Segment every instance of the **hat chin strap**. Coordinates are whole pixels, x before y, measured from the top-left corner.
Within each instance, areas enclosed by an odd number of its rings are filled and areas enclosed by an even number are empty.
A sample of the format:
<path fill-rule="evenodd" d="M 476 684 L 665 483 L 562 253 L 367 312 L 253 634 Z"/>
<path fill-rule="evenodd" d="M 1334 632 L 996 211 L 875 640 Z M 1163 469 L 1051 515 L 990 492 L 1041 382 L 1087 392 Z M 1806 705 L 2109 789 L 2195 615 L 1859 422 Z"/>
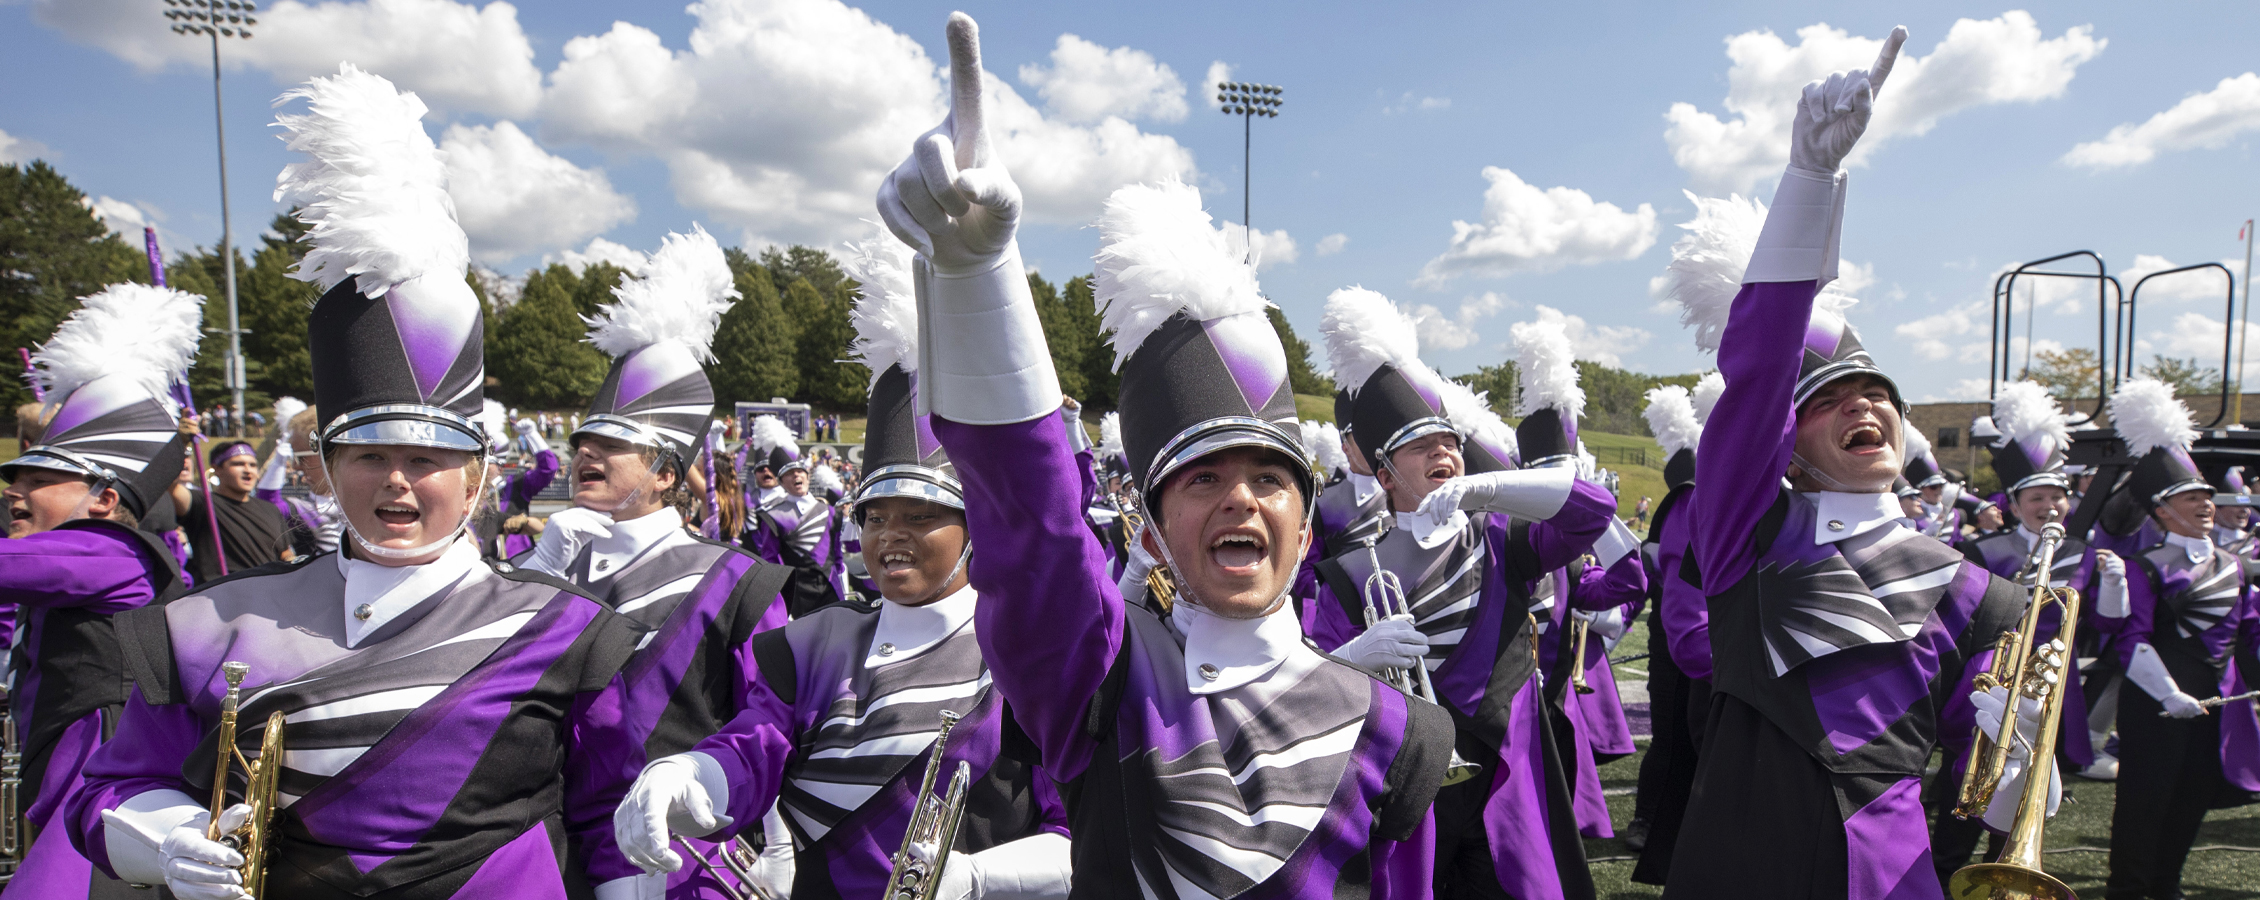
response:
<path fill-rule="evenodd" d="M 904 603 L 900 605 L 917 606 L 924 605 L 940 598 L 942 592 L 948 588 L 964 570 L 969 561 L 972 547 L 969 538 L 952 568 L 947 576 L 915 603 Z M 889 600 L 888 602 L 901 602 Z"/>
<path fill-rule="evenodd" d="M 1888 491 L 1863 490 L 1844 483 L 1833 477 L 1793 450 L 1791 454 L 1791 461 L 1802 470 L 1805 475 L 1820 483 L 1824 490 L 1831 492 L 1846 493 L 1884 493 Z"/>
<path fill-rule="evenodd" d="M 1159 533 L 1160 520 L 1148 506 L 1145 495 L 1142 491 L 1138 502 L 1155 534 L 1155 542 L 1163 564 L 1173 572 L 1185 571 L 1175 563 L 1166 538 Z M 1237 618 L 1223 615 L 1197 597 L 1187 579 L 1179 578 L 1177 585 L 1179 600 L 1226 618 Z M 1250 618 L 1261 618 L 1277 612 L 1289 601 L 1294 579 L 1290 579 L 1263 612 Z M 1306 503 L 1302 527 L 1303 533 L 1310 533 L 1315 515 L 1315 503 Z"/>
<path fill-rule="evenodd" d="M 429 555 L 448 546 L 467 528 L 480 510 L 486 491 L 486 479 L 478 481 L 479 491 L 470 498 L 457 525 L 439 538 L 427 543 L 407 548 L 393 548 L 380 546 L 362 535 L 340 503 L 339 518 L 345 530 L 353 539 L 355 546 L 372 557 L 395 560 L 409 560 Z M 327 455 L 319 457 L 325 478 L 334 490 L 337 482 L 328 468 Z"/>

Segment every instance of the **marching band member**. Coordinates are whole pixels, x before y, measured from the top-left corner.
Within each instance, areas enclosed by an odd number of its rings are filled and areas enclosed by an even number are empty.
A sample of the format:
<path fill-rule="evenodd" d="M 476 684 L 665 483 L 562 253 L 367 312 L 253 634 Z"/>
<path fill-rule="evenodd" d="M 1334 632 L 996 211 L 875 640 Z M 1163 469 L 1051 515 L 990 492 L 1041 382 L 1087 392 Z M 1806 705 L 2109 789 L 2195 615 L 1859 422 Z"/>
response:
<path fill-rule="evenodd" d="M 169 549 L 158 536 L 136 528 L 138 516 L 156 504 L 167 504 L 193 424 L 178 422 L 169 387 L 188 367 L 199 343 L 202 297 L 164 288 L 122 283 L 90 295 L 32 359 L 54 417 L 38 440 L 0 467 L 10 516 L 10 540 L 0 540 L 0 599 L 16 616 L 7 699 L 16 730 L 22 785 L 14 808 L 0 809 L 29 847 L 4 896 L 52 898 L 125 895 L 127 887 L 98 872 L 71 842 L 68 828 L 49 828 L 124 704 L 125 665 L 112 616 L 177 596 L 184 583 Z"/>
<path fill-rule="evenodd" d="M 231 439 L 213 443 L 196 465 L 208 468 L 214 483 L 209 488 L 191 490 L 187 484 L 175 483 L 170 493 L 177 520 L 190 526 L 185 529 L 193 551 L 188 567 L 195 583 L 200 585 L 240 571 L 295 558 L 285 515 L 272 504 L 254 496 L 260 473 L 256 450 L 249 442 Z"/>
<path fill-rule="evenodd" d="M 1654 613 L 1647 620 L 1649 657 L 1648 664 L 1652 740 L 1640 767 L 1634 819 L 1626 829 L 1625 841 L 1640 854 L 1631 879 L 1642 884 L 1664 884 L 1695 771 L 1697 747 L 1690 724 L 1691 678 L 1677 663 L 1666 626 L 1665 585 L 1678 579 L 1677 568 L 1685 550 L 1684 515 L 1675 515 L 1692 492 L 1696 448 L 1703 430 L 1689 390 L 1674 384 L 1647 390 L 1643 415 L 1664 454 L 1665 495 L 1655 506 L 1641 550 L 1648 577 L 1647 595 Z M 1667 549 L 1674 535 L 1679 540 Z"/>
<path fill-rule="evenodd" d="M 466 530 L 482 497 L 485 440 L 476 424 L 484 376 L 480 306 L 466 281 L 468 244 L 451 211 L 440 153 L 421 127 L 422 102 L 349 64 L 284 96 L 307 99 L 310 113 L 277 117 L 291 149 L 310 154 L 279 177 L 278 196 L 299 206 L 312 247 L 295 274 L 325 288 L 308 321 L 321 454 L 347 525 L 343 552 L 206 584 L 184 598 L 120 615 L 117 629 L 133 685 L 113 737 L 92 759 L 60 825 L 97 866 L 131 883 L 164 885 L 178 898 L 245 898 L 240 851 L 206 836 L 208 824 L 227 834 L 249 820 L 253 800 L 221 784 L 227 809 L 210 810 L 217 752 L 258 755 L 270 713 L 282 713 L 289 732 L 281 758 L 259 760 L 280 773 L 264 877 L 266 896 L 300 898 L 568 897 L 566 834 L 602 824 L 571 821 L 565 772 L 579 752 L 582 710 L 609 684 L 639 638 L 630 622 L 549 577 L 486 564 Z M 226 662 L 248 665 L 235 748 L 215 748 Z"/>
<path fill-rule="evenodd" d="M 915 411 L 924 382 L 907 252 L 888 238 L 888 246 L 861 246 L 850 267 L 863 289 L 853 314 L 859 356 L 874 372 L 863 460 L 868 473 L 852 504 L 864 530 L 865 560 L 885 599 L 875 607 L 837 603 L 755 637 L 741 681 L 744 707 L 712 737 L 648 767 L 619 809 L 615 827 L 626 859 L 650 871 L 679 871 L 686 863 L 669 845 L 669 833 L 722 838 L 779 806 L 802 848 L 789 895 L 797 899 L 880 896 L 903 845 L 926 771 L 965 763 L 974 781 L 938 896 L 1064 897 L 1069 876 L 1063 815 L 1053 788 L 1014 747 L 1002 697 L 991 688 L 974 614 L 980 593 L 968 585 L 968 501 L 927 417 Z M 945 714 L 960 716 L 941 745 L 936 738 Z"/>
<path fill-rule="evenodd" d="M 1439 896 L 1580 897 L 1593 892 L 1584 860 L 1559 729 L 1567 723 L 1547 711 L 1530 627 L 1533 584 L 1587 550 L 1615 504 L 1599 487 L 1576 480 L 1570 471 L 1511 472 L 1516 439 L 1479 396 L 1438 376 L 1418 359 L 1412 320 L 1379 293 L 1352 287 L 1331 294 L 1323 327 L 1337 375 L 1351 386 L 1351 425 L 1397 524 L 1320 564 L 1321 585 L 1305 607 L 1305 630 L 1318 645 L 1371 671 L 1425 666 L 1437 700 L 1455 711 L 1459 755 L 1481 767 L 1473 777 L 1442 788 L 1436 803 L 1436 877 Z M 1408 610 L 1366 609 L 1376 561 L 1401 583 Z"/>
<path fill-rule="evenodd" d="M 1917 522 L 1923 532 L 1952 546 L 1962 547 L 1971 539 L 1998 531 L 2002 523 L 2001 511 L 1997 505 L 1968 492 L 1963 485 L 1950 479 L 1935 457 L 1929 441 L 1916 429 L 1909 428 L 1905 436 L 1907 459 L 1901 475 L 1913 488 L 1922 513 Z M 1975 535 L 1964 531 L 1971 528 Z"/>
<path fill-rule="evenodd" d="M 1845 176 L 1838 169 L 1869 120 L 1874 97 L 1906 36 L 1895 28 L 1871 71 L 1841 73 L 1805 88 L 1794 119 L 1789 163 L 1728 314 L 1692 308 L 1688 317 L 1705 325 L 1726 319 L 1718 358 L 1727 389 L 1703 432 L 1691 522 L 1696 575 L 1707 596 L 1715 682 L 1696 783 L 1673 858 L 1667 898 L 1841 896 L 1850 900 L 1942 894 L 1930 859 L 1919 789 L 1935 735 L 1959 727 L 1933 697 L 1961 696 L 2025 601 L 2016 588 L 1905 526 L 1890 488 L 1900 471 L 1905 430 L 1897 388 L 1874 364 L 1841 313 L 1851 298 L 1822 292 L 1833 278 Z M 2006 828 L 2028 770 L 2013 766 L 1997 792 L 1988 822 Z M 2009 719 L 2023 734 L 2038 713 L 2021 703 Z"/>
<path fill-rule="evenodd" d="M 568 438 L 573 451 L 573 508 L 555 514 L 526 566 L 558 576 L 634 622 L 645 635 L 621 672 L 619 688 L 597 699 L 570 779 L 587 784 L 580 817 L 605 823 L 591 832 L 574 834 L 574 856 L 584 862 L 600 898 L 648 896 L 661 890 L 670 898 L 728 897 L 738 876 L 694 867 L 650 878 L 619 855 L 608 818 L 649 761 L 684 751 L 731 720 L 742 708 L 741 686 L 751 668 L 744 647 L 753 635 L 785 624 L 785 606 L 779 594 L 792 570 L 763 562 L 732 544 L 701 539 L 686 527 L 684 512 L 691 504 L 687 471 L 715 401 L 705 370 L 715 327 L 737 293 L 720 247 L 701 227 L 688 234 L 669 234 L 643 271 L 614 288 L 615 302 L 600 308 L 588 341 L 615 359 L 580 425 Z M 755 878 L 772 890 L 790 886 L 791 844 L 780 828 L 769 833 Z M 714 856 L 714 845 L 693 840 L 688 846 L 702 857 Z"/>
<path fill-rule="evenodd" d="M 750 464 L 772 474 L 775 490 L 764 486 L 744 543 L 767 562 L 789 566 L 794 570 L 786 595 L 790 614 L 796 619 L 841 599 L 838 586 L 846 571 L 840 550 L 841 524 L 839 511 L 824 498 L 811 491 L 812 461 L 804 456 L 789 427 L 773 415 L 755 416 L 749 430 Z"/>
<path fill-rule="evenodd" d="M 2107 898 L 2178 897 L 2184 864 L 2206 812 L 2218 801 L 2260 789 L 2260 722 L 2249 699 L 2219 705 L 2216 699 L 2256 682 L 2253 653 L 2256 626 L 2251 579 L 2241 558 L 2213 544 L 2214 490 L 2189 457 L 2188 444 L 2196 435 L 2189 412 L 2166 383 L 2142 377 L 2123 383 L 2110 402 L 2111 420 L 2138 462 L 2116 497 L 2141 505 L 2166 537 L 2139 555 L 2122 604 L 2105 595 L 2095 606 L 2101 627 L 2115 630 L 2114 650 L 2132 688 L 2120 690 L 2117 798 L 2112 817 Z"/>

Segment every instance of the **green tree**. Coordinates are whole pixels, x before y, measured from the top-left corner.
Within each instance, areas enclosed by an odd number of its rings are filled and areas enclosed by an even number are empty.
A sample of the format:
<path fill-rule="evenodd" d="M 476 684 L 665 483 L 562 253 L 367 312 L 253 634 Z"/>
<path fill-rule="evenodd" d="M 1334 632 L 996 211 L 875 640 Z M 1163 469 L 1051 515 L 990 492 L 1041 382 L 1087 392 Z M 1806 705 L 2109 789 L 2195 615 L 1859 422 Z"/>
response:
<path fill-rule="evenodd" d="M 311 246 L 303 239 L 308 227 L 289 214 L 275 216 L 248 268 L 238 267 L 238 306 L 240 326 L 248 332 L 241 339 L 246 361 L 257 360 L 258 368 L 246 378 L 250 389 L 266 396 L 292 395 L 312 400 L 311 360 L 307 340 L 310 310 L 321 294 L 317 285 L 290 276 L 292 271 Z"/>
<path fill-rule="evenodd" d="M 2221 376 L 2217 370 L 2203 365 L 2201 361 L 2194 358 L 2186 360 L 2155 355 L 2153 362 L 2140 368 L 2140 374 L 2173 385 L 2176 393 L 2180 395 L 2216 394 L 2222 390 Z"/>
<path fill-rule="evenodd" d="M 15 348 L 33 348 L 49 339 L 58 323 L 77 307 L 78 298 L 94 293 L 107 284 L 126 281 L 148 283 L 149 277 L 141 251 L 115 235 L 89 208 L 85 195 L 42 160 L 23 165 L 0 166 L 0 350 L 10 371 L 21 364 Z M 0 399 L 9 409 L 32 398 L 27 386 L 20 377 L 0 378 Z"/>
<path fill-rule="evenodd" d="M 794 321 L 798 333 L 794 354 L 800 373 L 799 399 L 822 409 L 846 412 L 861 411 L 868 403 L 864 392 L 869 380 L 868 369 L 859 363 L 845 362 L 854 333 L 849 314 L 849 282 L 838 282 L 830 292 L 821 290 L 804 277 L 791 282 L 781 296 L 783 312 Z"/>
<path fill-rule="evenodd" d="M 1037 272 L 1029 272 L 1026 277 L 1034 299 L 1040 322 L 1060 383 L 1062 392 L 1080 401 L 1089 395 L 1089 387 L 1084 368 L 1084 358 L 1092 352 L 1105 352 L 1103 346 L 1095 349 L 1078 321 L 1079 317 L 1091 315 L 1087 306 L 1080 312 Z"/>
<path fill-rule="evenodd" d="M 735 402 L 764 402 L 774 397 L 791 397 L 800 390 L 799 366 L 795 351 L 800 329 L 784 311 L 780 296 L 767 269 L 737 247 L 724 251 L 742 297 L 722 316 L 712 348 L 717 361 L 709 366 L 720 409 L 729 410 Z"/>
<path fill-rule="evenodd" d="M 1118 404 L 1119 378 L 1114 366 L 1114 350 L 1109 341 L 1112 333 L 1103 330 L 1095 301 L 1092 275 L 1071 278 L 1061 289 L 1062 304 L 1068 315 L 1063 323 L 1082 349 L 1078 365 L 1085 393 L 1073 395 L 1089 410 L 1114 409 Z M 1051 327 L 1046 323 L 1047 338 Z"/>
<path fill-rule="evenodd" d="M 494 380 L 493 395 L 507 404 L 540 409 L 571 409 L 585 404 L 602 381 L 610 364 L 604 355 L 585 342 L 587 326 L 579 316 L 578 300 L 584 292 L 584 279 L 562 265 L 531 273 L 519 301 L 500 316 L 488 340 L 487 371 Z"/>
<path fill-rule="evenodd" d="M 1272 306 L 1267 308 L 1267 315 L 1285 351 L 1288 360 L 1290 384 L 1294 393 L 1324 396 L 1331 398 L 1336 388 L 1331 378 L 1317 373 L 1311 363 L 1309 344 L 1298 336 L 1279 308 Z"/>
<path fill-rule="evenodd" d="M 1493 365 L 1480 367 L 1477 372 L 1454 378 L 1479 393 L 1487 393 L 1487 403 L 1494 412 L 1505 418 L 1514 412 L 1517 384 L 1517 366 L 1512 360 Z"/>
<path fill-rule="evenodd" d="M 2095 350 L 2085 348 L 2072 348 L 2058 351 L 2045 350 L 2035 353 L 2037 365 L 2025 370 L 2021 377 L 2040 383 L 2060 400 L 2068 401 L 2096 396 L 2100 366 Z"/>
<path fill-rule="evenodd" d="M 763 251 L 759 263 L 766 269 L 779 296 L 783 296 L 793 281 L 806 279 L 819 293 L 830 295 L 841 285 L 850 281 L 843 270 L 829 253 L 823 250 L 800 245 L 782 249 L 773 246 Z"/>

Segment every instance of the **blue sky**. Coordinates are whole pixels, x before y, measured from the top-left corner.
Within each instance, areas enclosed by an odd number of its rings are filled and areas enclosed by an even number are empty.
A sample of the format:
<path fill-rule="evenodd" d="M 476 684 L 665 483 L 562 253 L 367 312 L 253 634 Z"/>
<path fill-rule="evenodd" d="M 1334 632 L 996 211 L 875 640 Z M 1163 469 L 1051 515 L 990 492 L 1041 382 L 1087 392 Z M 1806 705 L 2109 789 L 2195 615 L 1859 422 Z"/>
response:
<path fill-rule="evenodd" d="M 1894 23 L 1913 34 L 1853 176 L 1843 247 L 1865 341 L 1918 399 L 1983 397 L 1987 290 L 2002 266 L 2079 248 L 2097 251 L 2124 277 L 2172 264 L 2244 259 L 2238 227 L 2260 209 L 2251 145 L 2260 128 L 2260 78 L 2250 74 L 2260 9 L 2247 4 L 1661 4 L 966 4 L 983 28 L 985 65 L 1014 102 L 1011 159 L 1035 220 L 1022 234 L 1026 258 L 1055 279 L 1086 272 L 1097 235 L 1083 226 L 1113 186 L 1174 173 L 1196 182 L 1220 220 L 1241 218 L 1241 123 L 1206 102 L 1211 69 L 1288 88 L 1282 116 L 1254 123 L 1253 220 L 1270 245 L 1264 288 L 1310 336 L 1328 291 L 1360 283 L 1423 315 L 1424 354 L 1447 374 L 1506 359 L 1510 323 L 1566 314 L 1582 355 L 1656 373 L 1709 367 L 1648 288 L 1693 208 L 1681 191 L 1770 195 L 1785 143 L 1772 135 L 1807 73 L 1862 64 Z M 268 4 L 257 38 L 224 46 L 236 233 L 248 242 L 275 210 L 268 194 L 287 155 L 271 134 L 271 99 L 304 77 L 351 60 L 418 92 L 434 106 L 428 129 L 455 155 L 457 200 L 482 261 L 508 274 L 610 242 L 640 251 L 697 220 L 726 242 L 833 242 L 861 235 L 875 178 L 936 115 L 946 4 L 820 0 L 712 0 L 706 3 L 368 1 Z M 207 48 L 163 31 L 160 0 L 0 0 L 0 159 L 48 158 L 122 222 L 146 217 L 175 242 L 213 243 L 218 227 Z M 2217 275 L 2145 289 L 2142 352 L 2217 358 L 2222 335 Z M 2093 344 L 2094 300 L 2047 289 L 2038 294 L 2037 347 Z"/>

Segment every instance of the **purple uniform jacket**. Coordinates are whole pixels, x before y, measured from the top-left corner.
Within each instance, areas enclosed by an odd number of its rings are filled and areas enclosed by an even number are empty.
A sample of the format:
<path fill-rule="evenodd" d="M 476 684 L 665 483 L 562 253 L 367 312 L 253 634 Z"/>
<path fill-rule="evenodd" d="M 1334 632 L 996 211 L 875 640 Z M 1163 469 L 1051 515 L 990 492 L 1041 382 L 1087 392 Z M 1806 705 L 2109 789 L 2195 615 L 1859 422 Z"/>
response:
<path fill-rule="evenodd" d="M 1667 897 L 1843 897 L 1853 900 L 1940 895 L 1920 795 L 1921 777 L 1939 734 L 1969 730 L 1946 701 L 1969 693 L 1968 680 L 1989 659 L 1993 642 L 2023 605 L 2014 587 L 1912 530 L 1890 524 L 1837 545 L 1817 543 L 1814 502 L 1781 486 L 1795 440 L 1793 394 L 1809 339 L 1833 352 L 1835 334 L 1807 334 L 1816 282 L 1745 284 L 1734 301 L 1718 359 L 1728 387 L 1706 426 L 1697 456 L 1699 490 L 1688 511 L 1699 577 L 1707 598 L 1714 687 L 1695 787 L 1672 866 Z M 1770 867 L 1775 875 L 1756 888 L 1749 874 Z"/>
<path fill-rule="evenodd" d="M 1586 752 L 1565 761 L 1576 774 L 1572 783 L 1581 834 L 1601 839 L 1614 836 L 1597 769 L 1601 762 L 1635 753 L 1629 724 L 1607 656 L 1606 640 L 1597 633 L 1589 635 L 1581 665 L 1592 693 L 1577 693 L 1563 676 L 1562 706 L 1575 733 L 1574 743 Z M 1596 613 L 1619 608 L 1627 629 L 1645 605 L 1647 585 L 1645 568 L 1638 553 L 1628 554 L 1608 567 L 1582 566 L 1578 581 L 1571 585 L 1571 607 Z M 1549 628 L 1541 646 L 1551 644 L 1556 655 L 1568 652 L 1573 644 L 1566 620 L 1558 631 Z"/>
<path fill-rule="evenodd" d="M 133 688 L 113 739 L 88 762 L 83 789 L 68 804 L 60 824 L 95 864 L 109 870 L 102 813 L 147 790 L 168 789 L 209 796 L 224 660 L 249 664 L 237 741 L 245 754 L 256 755 L 269 713 L 284 712 L 288 729 L 267 881 L 270 896 L 298 898 L 397 897 L 567 898 L 566 837 L 610 823 L 568 820 L 568 811 L 587 808 L 563 775 L 574 766 L 586 711 L 608 687 L 640 636 L 630 620 L 546 577 L 482 563 L 382 626 L 356 648 L 345 647 L 344 578 L 333 555 L 222 582 L 172 602 L 118 618 Z"/>
<path fill-rule="evenodd" d="M 2122 669 L 2131 661 L 2137 644 L 2151 644 L 2182 692 L 2201 700 L 2245 693 L 2260 677 L 2248 669 L 2260 644 L 2260 603 L 2242 558 L 2215 546 L 2208 560 L 2192 565 L 2180 546 L 2162 543 L 2128 561 L 2129 616 L 2122 620 L 2098 620 L 2120 638 L 2114 644 Z M 2260 791 L 2260 723 L 2252 700 L 2239 700 L 2211 712 L 2221 716 L 2221 758 L 2223 773 L 2239 790 Z"/>
<path fill-rule="evenodd" d="M 977 548 L 969 573 L 980 596 L 976 629 L 998 693 L 1040 752 L 1042 767 L 1061 782 L 1073 830 L 1077 897 L 1161 897 L 1332 898 L 1346 891 L 1382 900 L 1431 896 L 1434 821 L 1427 811 L 1450 751 L 1449 719 L 1349 666 L 1311 656 L 1294 656 L 1251 684 L 1205 696 L 1190 692 L 1183 645 L 1163 620 L 1125 604 L 1108 576 L 1104 552 L 1083 521 L 1078 477 L 1057 415 L 999 427 L 965 425 L 935 417 L 934 426 L 966 486 L 969 532 Z"/>
<path fill-rule="evenodd" d="M 568 810 L 568 818 L 595 826 L 572 834 L 573 854 L 586 866 L 591 884 L 641 874 L 619 854 L 610 817 L 648 761 L 688 750 L 741 712 L 742 685 L 754 669 L 749 642 L 754 635 L 783 625 L 787 617 L 780 593 L 790 570 L 760 561 L 736 546 L 698 539 L 678 528 L 648 547 L 607 578 L 593 579 L 586 551 L 569 565 L 566 575 L 576 586 L 631 620 L 645 636 L 642 645 L 621 669 L 615 688 L 599 696 L 582 722 L 581 754 L 571 760 L 566 779 L 590 786 L 573 797 L 586 808 Z M 691 863 L 668 878 L 669 898 L 729 897 L 703 868 Z M 695 848 L 709 854 L 711 845 L 701 842 Z"/>
<path fill-rule="evenodd" d="M 1656 548 L 1656 572 L 1662 578 L 1657 587 L 1657 615 L 1665 632 L 1667 648 L 1675 665 L 1690 678 L 1708 684 L 1712 673 L 1707 602 L 1701 588 L 1686 578 L 1687 555 L 1691 545 L 1690 522 L 1694 517 L 1690 511 L 1697 503 L 1699 489 L 1691 486 L 1662 518 L 1662 526 Z M 1694 710 L 1691 714 L 1700 719 L 1704 711 Z"/>
<path fill-rule="evenodd" d="M 744 545 L 763 560 L 795 569 L 787 594 L 789 610 L 795 615 L 804 615 L 825 604 L 838 600 L 845 577 L 845 560 L 841 545 L 841 516 L 836 507 L 818 497 L 818 501 L 805 515 L 794 496 L 781 490 L 767 502 L 754 507 Z"/>
<path fill-rule="evenodd" d="M 83 520 L 58 529 L 0 542 L 0 599 L 14 615 L 21 636 L 10 658 L 14 691 L 9 700 L 22 750 L 22 815 L 39 836 L 8 886 L 7 896 L 54 898 L 88 895 L 90 880 L 100 877 L 72 844 L 67 829 L 47 828 L 65 801 L 79 789 L 84 765 L 102 743 L 106 725 L 114 724 L 124 701 L 123 666 L 111 616 L 157 602 L 180 589 L 180 578 L 166 547 L 154 536 L 112 523 Z"/>
<path fill-rule="evenodd" d="M 933 758 L 933 742 L 943 710 L 961 715 L 948 740 L 935 790 L 945 790 L 959 762 L 966 763 L 973 780 L 955 851 L 975 852 L 1045 831 L 1066 835 L 1065 811 L 1049 779 L 1037 772 L 1024 739 L 1014 745 L 1001 697 L 993 692 L 973 628 L 963 627 L 916 655 L 896 662 L 865 666 L 880 614 L 872 607 L 840 603 L 756 638 L 740 713 L 695 748 L 719 762 L 732 789 L 724 812 L 735 820 L 729 832 L 758 822 L 774 802 L 800 839 L 794 897 L 876 897 L 885 886 L 915 805 L 917 789 Z"/>

